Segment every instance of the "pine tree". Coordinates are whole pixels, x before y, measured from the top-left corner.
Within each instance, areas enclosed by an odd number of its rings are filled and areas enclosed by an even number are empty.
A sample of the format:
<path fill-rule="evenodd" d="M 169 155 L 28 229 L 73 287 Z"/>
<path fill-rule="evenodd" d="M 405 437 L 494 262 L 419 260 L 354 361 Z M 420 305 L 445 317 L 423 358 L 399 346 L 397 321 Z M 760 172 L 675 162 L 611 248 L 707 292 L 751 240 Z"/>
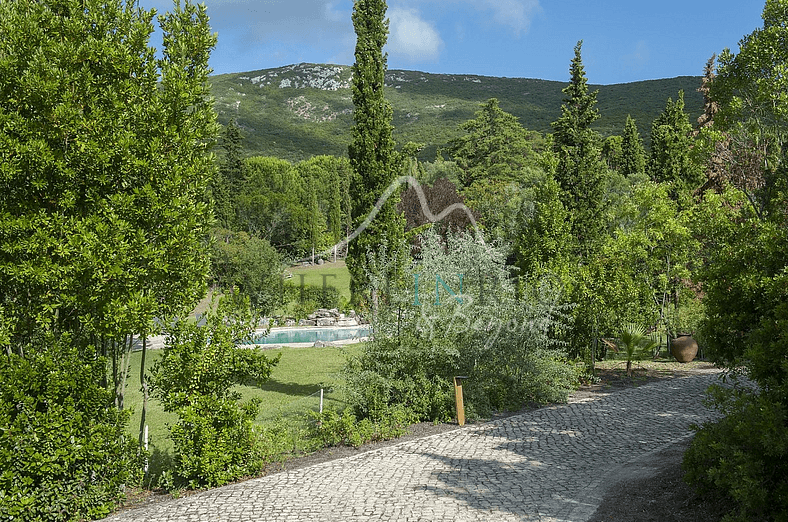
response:
<path fill-rule="evenodd" d="M 621 169 L 623 157 L 623 137 L 618 135 L 615 135 L 605 138 L 602 149 L 602 155 L 609 169 L 617 171 Z"/>
<path fill-rule="evenodd" d="M 554 150 L 559 158 L 555 177 L 563 192 L 563 204 L 574 218 L 573 235 L 583 244 L 587 245 L 601 234 L 601 212 L 603 205 L 603 192 L 602 181 L 605 171 L 605 166 L 601 158 L 600 144 L 601 136 L 589 127 L 599 116 L 596 106 L 597 91 L 589 92 L 581 55 L 582 40 L 574 48 L 575 55 L 570 66 L 571 82 L 563 91 L 566 96 L 560 118 L 552 124 L 554 129 Z"/>
<path fill-rule="evenodd" d="M 657 182 L 671 182 L 675 184 L 674 190 L 691 189 L 696 188 L 702 184 L 704 180 L 702 169 L 695 164 L 691 158 L 692 140 L 692 127 L 687 114 L 684 110 L 684 93 L 680 90 L 678 98 L 675 102 L 669 97 L 665 110 L 652 124 L 651 147 L 651 155 L 648 168 L 650 177 Z"/>
<path fill-rule="evenodd" d="M 461 188 L 466 188 L 481 179 L 516 180 L 521 177 L 521 169 L 526 166 L 534 166 L 538 160 L 528 140 L 530 134 L 523 127 L 515 116 L 504 111 L 499 106 L 499 101 L 494 97 L 483 104 L 481 110 L 477 111 L 474 118 L 460 125 L 460 129 L 467 134 L 452 140 L 446 150 L 462 171 Z"/>
<path fill-rule="evenodd" d="M 354 173 L 354 179 L 350 187 L 352 202 L 353 227 L 359 227 L 372 211 L 377 201 L 399 174 L 399 163 L 392 134 L 393 130 L 392 122 L 393 112 L 391 106 L 384 96 L 384 84 L 388 57 L 382 52 L 388 36 L 388 22 L 385 18 L 387 8 L 385 0 L 356 0 L 352 18 L 357 37 L 355 53 L 355 62 L 352 68 L 352 97 L 355 109 L 349 157 Z M 351 288 L 352 298 L 355 303 L 363 303 L 368 293 L 374 308 L 378 296 L 369 292 L 368 271 L 369 267 L 368 252 L 384 249 L 390 259 L 394 252 L 400 252 L 404 239 L 404 221 L 397 207 L 399 196 L 395 193 L 383 204 L 374 220 L 349 246 L 347 263 L 351 276 Z M 386 274 L 390 278 L 397 277 L 397 269 L 392 269 Z"/>
<path fill-rule="evenodd" d="M 626 122 L 622 142 L 622 153 L 621 164 L 619 168 L 620 173 L 628 177 L 633 175 L 645 173 L 645 167 L 646 163 L 645 156 L 645 152 L 642 144 L 642 140 L 635 121 L 628 114 Z"/>

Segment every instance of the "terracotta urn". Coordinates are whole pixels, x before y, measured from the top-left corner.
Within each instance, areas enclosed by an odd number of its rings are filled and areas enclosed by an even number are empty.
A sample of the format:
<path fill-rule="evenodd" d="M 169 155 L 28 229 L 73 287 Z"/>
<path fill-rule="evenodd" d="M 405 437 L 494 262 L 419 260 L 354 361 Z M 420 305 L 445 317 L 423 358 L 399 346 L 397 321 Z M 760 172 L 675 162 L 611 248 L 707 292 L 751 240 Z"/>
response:
<path fill-rule="evenodd" d="M 696 357 L 698 349 L 697 341 L 690 335 L 680 335 L 671 341 L 671 353 L 680 363 L 691 362 Z"/>

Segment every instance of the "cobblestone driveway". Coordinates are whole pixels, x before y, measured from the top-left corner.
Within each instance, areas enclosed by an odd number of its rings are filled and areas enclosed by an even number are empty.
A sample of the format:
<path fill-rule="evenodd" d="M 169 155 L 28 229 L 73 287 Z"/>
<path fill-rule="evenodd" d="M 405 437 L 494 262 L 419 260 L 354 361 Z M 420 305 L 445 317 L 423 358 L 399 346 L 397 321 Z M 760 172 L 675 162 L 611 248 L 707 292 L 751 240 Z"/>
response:
<path fill-rule="evenodd" d="M 107 519 L 114 521 L 182 522 L 193 521 L 346 521 L 351 520 L 422 521 L 502 521 L 507 520 L 584 521 L 594 513 L 605 491 L 630 463 L 647 460 L 650 454 L 690 435 L 689 425 L 713 418 L 701 403 L 706 387 L 717 380 L 718 372 L 688 377 L 670 379 L 588 400 L 541 409 L 489 423 L 419 439 L 306 468 L 280 473 L 121 513 Z"/>

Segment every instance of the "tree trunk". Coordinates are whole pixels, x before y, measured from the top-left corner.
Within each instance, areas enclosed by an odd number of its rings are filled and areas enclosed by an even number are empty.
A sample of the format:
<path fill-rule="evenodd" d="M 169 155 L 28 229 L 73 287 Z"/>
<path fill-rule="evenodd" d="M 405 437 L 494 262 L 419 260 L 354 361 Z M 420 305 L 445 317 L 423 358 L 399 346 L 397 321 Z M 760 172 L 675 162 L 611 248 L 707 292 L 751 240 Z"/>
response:
<path fill-rule="evenodd" d="M 122 409 L 121 396 L 120 398 L 119 378 L 118 376 L 119 372 L 118 363 L 117 344 L 115 340 L 111 341 L 112 371 L 113 385 L 115 397 L 115 405 L 117 409 Z"/>
<path fill-rule="evenodd" d="M 139 442 L 141 446 L 144 444 L 144 430 L 146 419 L 148 396 L 148 385 L 145 379 L 146 347 L 147 349 L 147 338 L 146 334 L 143 334 L 142 343 L 142 350 L 140 368 L 140 383 L 143 394 L 143 400 L 139 432 Z"/>
<path fill-rule="evenodd" d="M 124 336 L 123 345 L 122 343 L 123 349 L 120 380 L 120 409 L 122 410 L 125 406 L 125 391 L 127 382 L 127 378 L 130 370 L 131 361 L 131 357 L 134 341 L 133 335 Z"/>

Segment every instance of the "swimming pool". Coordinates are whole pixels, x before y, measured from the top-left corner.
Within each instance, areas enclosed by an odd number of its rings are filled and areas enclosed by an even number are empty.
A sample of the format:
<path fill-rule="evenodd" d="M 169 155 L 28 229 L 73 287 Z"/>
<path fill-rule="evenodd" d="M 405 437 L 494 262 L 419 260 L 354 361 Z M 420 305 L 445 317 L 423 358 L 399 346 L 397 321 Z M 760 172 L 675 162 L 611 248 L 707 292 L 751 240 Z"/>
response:
<path fill-rule="evenodd" d="M 278 328 L 272 329 L 267 336 L 260 335 L 253 337 L 252 344 L 280 344 L 303 343 L 313 343 L 317 341 L 322 341 L 326 342 L 369 337 L 370 333 L 370 327 L 365 325 L 363 326 L 341 327 L 312 327 L 290 328 Z"/>

